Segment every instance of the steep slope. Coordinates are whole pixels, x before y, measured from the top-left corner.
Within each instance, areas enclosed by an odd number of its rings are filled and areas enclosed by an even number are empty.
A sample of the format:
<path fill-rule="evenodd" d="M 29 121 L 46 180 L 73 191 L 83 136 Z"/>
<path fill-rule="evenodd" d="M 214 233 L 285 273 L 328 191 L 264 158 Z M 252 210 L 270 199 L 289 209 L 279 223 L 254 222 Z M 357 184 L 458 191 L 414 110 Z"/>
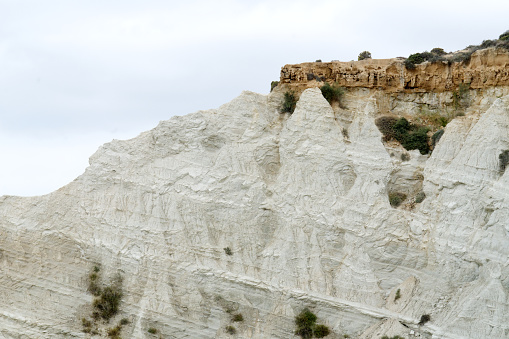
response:
<path fill-rule="evenodd" d="M 103 334 L 123 316 L 131 322 L 122 328 L 122 337 L 150 338 L 149 327 L 165 338 L 228 338 L 227 326 L 235 326 L 237 338 L 290 338 L 294 336 L 294 316 L 307 306 L 333 331 L 329 338 L 341 338 L 343 334 L 361 338 L 379 338 L 383 335 L 428 338 L 504 338 L 509 336 L 509 277 L 508 174 L 499 172 L 499 155 L 509 148 L 509 91 L 506 87 L 471 93 L 472 104 L 465 116 L 453 119 L 431 156 L 409 151 L 411 160 L 405 163 L 392 153 L 405 152 L 398 146 L 385 145 L 374 120 L 381 114 L 412 111 L 413 107 L 443 99 L 451 93 L 401 95 L 396 98 L 378 90 L 349 90 L 344 109 L 333 109 L 316 88 L 304 90 L 293 115 L 278 113 L 283 93 L 277 90 L 268 96 L 247 92 L 218 109 L 173 118 L 129 141 L 114 141 L 101 147 L 90 159 L 90 166 L 81 177 L 50 195 L 30 198 L 0 197 L 0 334 L 7 338 L 55 338 L 86 337 L 81 320 L 92 312 L 93 296 L 86 291 L 92 267 L 99 266 L 105 281 L 117 273 L 123 277 L 123 297 L 118 315 L 108 324 L 99 321 L 98 329 Z M 427 197 L 422 203 L 396 209 L 389 204 L 388 190 L 410 175 L 415 172 Z M 231 322 L 232 312 L 243 314 L 243 322 Z M 422 315 L 430 314 L 431 321 L 421 326 L 417 325 Z"/>

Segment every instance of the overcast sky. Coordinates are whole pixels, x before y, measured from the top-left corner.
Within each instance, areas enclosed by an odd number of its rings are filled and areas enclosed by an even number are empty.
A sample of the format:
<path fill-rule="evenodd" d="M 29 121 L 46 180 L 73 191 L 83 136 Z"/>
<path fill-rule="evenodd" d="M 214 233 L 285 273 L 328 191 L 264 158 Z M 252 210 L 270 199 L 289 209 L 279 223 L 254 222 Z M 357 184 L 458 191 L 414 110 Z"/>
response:
<path fill-rule="evenodd" d="M 278 80 L 280 68 L 286 64 L 317 60 L 355 60 L 360 51 L 369 50 L 375 58 L 397 57 L 438 47 L 451 51 L 497 37 L 509 28 L 509 1 L 378 1 L 218 0 L 211 1 L 133 0 L 0 0 L 0 195 L 40 195 L 52 192 L 80 175 L 88 165 L 88 159 L 100 145 L 113 139 L 128 139 L 156 126 L 160 120 L 218 106 L 231 100 L 245 90 L 268 94 L 271 80 Z"/>

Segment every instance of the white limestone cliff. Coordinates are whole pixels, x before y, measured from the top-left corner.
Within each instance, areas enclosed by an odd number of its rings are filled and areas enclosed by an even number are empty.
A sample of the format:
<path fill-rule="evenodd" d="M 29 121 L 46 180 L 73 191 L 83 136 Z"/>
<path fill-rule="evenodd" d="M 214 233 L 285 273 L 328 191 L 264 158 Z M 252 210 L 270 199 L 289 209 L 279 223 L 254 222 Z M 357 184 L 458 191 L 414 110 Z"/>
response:
<path fill-rule="evenodd" d="M 90 159 L 90 165 L 82 176 L 49 195 L 27 198 L 0 196 L 0 338 L 86 338 L 80 319 L 91 314 L 93 296 L 86 291 L 92 266 L 99 265 L 105 280 L 120 272 L 124 292 L 119 315 L 108 324 L 99 324 L 102 335 L 122 317 L 131 320 L 122 330 L 122 338 L 230 338 L 225 327 L 235 325 L 237 338 L 296 338 L 294 317 L 308 306 L 332 332 L 327 338 L 375 338 L 398 335 L 408 338 L 509 338 L 509 174 L 499 172 L 499 155 L 509 147 L 509 89 L 502 87 L 472 93 L 472 104 L 466 115 L 452 120 L 431 156 L 411 150 L 409 162 L 400 161 L 401 146 L 384 145 L 374 119 L 384 113 L 389 98 L 375 90 L 349 90 L 345 109 L 333 109 L 316 88 L 304 90 L 293 115 L 278 113 L 283 94 L 278 90 L 268 95 L 246 92 L 220 108 L 172 118 L 131 140 L 110 142 L 101 147 Z M 448 101 L 446 93 L 434 94 L 409 94 L 391 97 L 390 112 L 412 112 L 419 104 Z M 424 202 L 395 209 L 389 204 L 388 191 L 394 186 L 413 194 L 422 189 L 426 195 Z M 241 313 L 245 321 L 232 323 L 231 312 Z M 423 314 L 432 316 L 427 324 L 417 325 Z M 146 331 L 153 326 L 159 332 L 155 336 Z"/>

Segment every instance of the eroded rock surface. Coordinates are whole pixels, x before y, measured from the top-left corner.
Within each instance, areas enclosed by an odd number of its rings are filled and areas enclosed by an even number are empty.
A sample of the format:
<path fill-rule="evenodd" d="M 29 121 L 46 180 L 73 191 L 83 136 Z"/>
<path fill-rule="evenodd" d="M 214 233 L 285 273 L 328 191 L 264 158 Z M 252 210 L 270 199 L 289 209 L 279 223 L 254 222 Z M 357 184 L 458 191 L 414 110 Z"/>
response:
<path fill-rule="evenodd" d="M 122 338 L 149 338 L 148 328 L 154 328 L 165 338 L 228 338 L 226 326 L 235 326 L 238 338 L 296 338 L 294 318 L 306 306 L 333 332 L 328 338 L 375 338 L 398 335 L 408 338 L 507 338 L 509 334 L 509 222 L 509 173 L 499 171 L 499 154 L 509 148 L 509 99 L 506 88 L 472 93 L 472 108 L 450 122 L 431 156 L 410 152 L 410 161 L 400 160 L 401 147 L 384 145 L 374 119 L 383 114 L 416 113 L 406 108 L 437 103 L 448 94 L 391 96 L 369 89 L 347 92 L 345 109 L 334 110 L 315 87 L 303 92 L 293 115 L 278 113 L 283 94 L 276 90 L 268 96 L 247 92 L 220 108 L 173 118 L 131 140 L 106 143 L 90 159 L 90 166 L 82 176 L 54 193 L 40 197 L 0 197 L 0 336 L 7 338 L 80 338 L 89 336 L 82 332 L 81 318 L 89 315 L 93 296 L 87 292 L 87 278 L 93 266 L 99 264 L 106 279 L 119 272 L 124 278 L 121 311 L 111 324 L 126 316 L 131 322 L 122 329 Z M 389 205 L 388 190 L 395 185 L 408 188 L 409 194 L 421 188 L 427 196 L 420 204 L 396 209 Z M 243 314 L 243 322 L 231 322 L 231 312 Z M 431 321 L 421 326 L 417 325 L 423 314 L 431 315 Z M 415 183 L 411 179 L 416 170 L 420 176 Z"/>

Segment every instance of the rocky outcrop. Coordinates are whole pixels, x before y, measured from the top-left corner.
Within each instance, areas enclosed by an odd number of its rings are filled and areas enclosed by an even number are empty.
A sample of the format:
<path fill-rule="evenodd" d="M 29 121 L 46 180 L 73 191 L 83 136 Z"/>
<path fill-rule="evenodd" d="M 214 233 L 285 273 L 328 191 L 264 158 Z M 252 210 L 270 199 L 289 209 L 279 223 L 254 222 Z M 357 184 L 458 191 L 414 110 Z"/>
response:
<path fill-rule="evenodd" d="M 489 48 L 474 52 L 468 62 L 458 62 L 450 63 L 446 61 L 432 63 L 426 62 L 418 65 L 412 70 L 406 69 L 403 62 L 403 58 L 389 59 L 368 59 L 360 61 L 342 62 L 337 61 L 329 62 L 313 62 L 291 65 L 285 65 L 281 70 L 280 84 L 285 84 L 290 88 L 300 92 L 306 88 L 320 86 L 323 82 L 336 83 L 347 88 L 362 88 L 379 89 L 388 92 L 440 92 L 457 90 L 460 84 L 468 84 L 471 89 L 485 89 L 497 86 L 509 86 L 509 52 L 502 49 Z"/>
<path fill-rule="evenodd" d="M 277 89 L 268 96 L 247 92 L 218 109 L 173 118 L 131 140 L 106 143 L 91 158 L 85 174 L 48 196 L 25 198 L 6 196 L 0 197 L 0 336 L 7 338 L 85 338 L 81 318 L 90 319 L 93 296 L 86 291 L 91 270 L 98 265 L 105 281 L 119 273 L 123 278 L 124 293 L 118 315 L 108 323 L 98 322 L 98 331 L 103 335 L 123 317 L 130 319 L 120 335 L 125 338 L 151 338 L 150 327 L 164 338 L 229 338 L 227 326 L 234 326 L 238 338 L 295 338 L 295 316 L 308 306 L 331 331 L 329 338 L 377 338 L 396 335 L 411 338 L 507 338 L 509 306 L 509 202 L 509 173 L 499 171 L 499 155 L 509 148 L 509 89 L 501 87 L 471 92 L 469 109 L 446 126 L 444 134 L 431 155 L 405 151 L 397 144 L 384 144 L 374 120 L 380 115 L 404 113 L 417 118 L 419 106 L 447 103 L 447 93 L 405 93 L 398 95 L 367 89 L 349 89 L 342 109 L 334 110 L 315 87 L 303 92 L 293 115 L 279 113 L 283 93 Z M 401 189 L 409 195 L 407 203 L 396 209 L 389 204 L 388 190 Z M 427 197 L 417 204 L 412 195 L 420 189 Z M 232 314 L 243 314 L 243 321 L 233 322 Z M 431 321 L 419 325 L 422 315 L 430 315 Z"/>

